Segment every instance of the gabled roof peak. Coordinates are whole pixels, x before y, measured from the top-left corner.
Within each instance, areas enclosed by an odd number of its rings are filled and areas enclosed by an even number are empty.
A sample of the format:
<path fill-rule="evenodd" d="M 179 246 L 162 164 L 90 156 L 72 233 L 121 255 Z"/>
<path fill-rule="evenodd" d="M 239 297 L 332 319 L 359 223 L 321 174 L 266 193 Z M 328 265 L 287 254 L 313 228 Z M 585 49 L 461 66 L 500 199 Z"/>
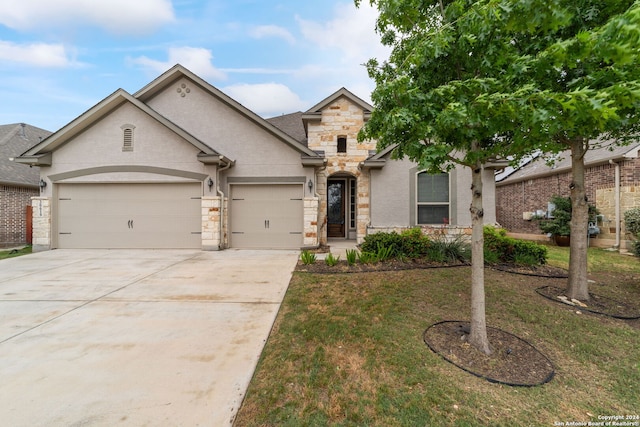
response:
<path fill-rule="evenodd" d="M 305 114 L 312 114 L 321 112 L 321 111 L 341 97 L 346 97 L 351 102 L 359 107 L 363 110 L 365 114 L 370 114 L 374 107 L 367 102 L 362 99 L 343 87 L 338 90 L 306 111 Z"/>

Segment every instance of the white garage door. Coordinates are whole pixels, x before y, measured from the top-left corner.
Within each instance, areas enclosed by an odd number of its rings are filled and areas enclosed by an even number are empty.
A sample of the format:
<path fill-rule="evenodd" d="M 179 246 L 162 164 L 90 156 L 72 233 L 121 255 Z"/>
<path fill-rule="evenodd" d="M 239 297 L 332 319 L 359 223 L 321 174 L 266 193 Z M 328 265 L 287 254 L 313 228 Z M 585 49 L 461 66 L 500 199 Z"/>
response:
<path fill-rule="evenodd" d="M 58 186 L 57 216 L 58 248 L 201 248 L 201 183 L 171 183 L 169 184 L 62 184 Z"/>
<path fill-rule="evenodd" d="M 303 186 L 299 184 L 255 185 L 238 185 L 232 185 L 230 210 L 231 220 L 231 246 L 237 248 L 272 249 L 299 249 L 303 243 Z"/>

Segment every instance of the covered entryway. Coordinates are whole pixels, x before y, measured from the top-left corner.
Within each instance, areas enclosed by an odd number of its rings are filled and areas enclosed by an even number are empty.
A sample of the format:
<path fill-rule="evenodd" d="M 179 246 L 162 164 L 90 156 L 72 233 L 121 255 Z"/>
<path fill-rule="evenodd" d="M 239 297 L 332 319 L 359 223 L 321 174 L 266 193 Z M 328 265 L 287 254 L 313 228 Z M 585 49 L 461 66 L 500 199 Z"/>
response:
<path fill-rule="evenodd" d="M 57 248 L 76 248 L 115 249 L 201 248 L 201 183 L 125 184 L 95 184 L 58 184 L 57 209 Z"/>
<path fill-rule="evenodd" d="M 230 223 L 231 229 L 230 246 L 234 248 L 255 249 L 299 249 L 303 243 L 303 193 L 304 189 L 302 184 L 236 184 L 231 186 L 230 214 L 231 218 Z"/>

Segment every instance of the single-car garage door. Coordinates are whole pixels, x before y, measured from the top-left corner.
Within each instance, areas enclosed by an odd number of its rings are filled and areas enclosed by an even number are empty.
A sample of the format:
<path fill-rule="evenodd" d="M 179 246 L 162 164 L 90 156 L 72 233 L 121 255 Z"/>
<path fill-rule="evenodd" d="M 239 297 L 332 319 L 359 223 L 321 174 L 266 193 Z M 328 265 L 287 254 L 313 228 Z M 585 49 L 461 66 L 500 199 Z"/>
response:
<path fill-rule="evenodd" d="M 57 211 L 58 248 L 201 248 L 201 183 L 164 183 L 161 184 L 58 184 Z"/>
<path fill-rule="evenodd" d="M 299 184 L 245 185 L 238 184 L 232 186 L 230 210 L 231 220 L 231 246 L 235 248 L 276 249 L 299 249 L 303 244 L 303 186 Z"/>

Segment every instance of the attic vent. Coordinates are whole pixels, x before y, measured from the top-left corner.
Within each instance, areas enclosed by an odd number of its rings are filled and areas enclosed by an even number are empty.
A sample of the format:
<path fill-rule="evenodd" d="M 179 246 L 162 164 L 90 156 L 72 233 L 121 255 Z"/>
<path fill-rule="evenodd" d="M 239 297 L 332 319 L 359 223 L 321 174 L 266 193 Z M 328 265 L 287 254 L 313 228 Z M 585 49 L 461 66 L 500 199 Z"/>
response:
<path fill-rule="evenodd" d="M 133 142 L 134 144 L 133 135 L 133 131 L 135 128 L 135 126 L 128 124 L 121 126 L 123 130 L 123 139 L 122 152 L 129 152 L 133 151 Z"/>

